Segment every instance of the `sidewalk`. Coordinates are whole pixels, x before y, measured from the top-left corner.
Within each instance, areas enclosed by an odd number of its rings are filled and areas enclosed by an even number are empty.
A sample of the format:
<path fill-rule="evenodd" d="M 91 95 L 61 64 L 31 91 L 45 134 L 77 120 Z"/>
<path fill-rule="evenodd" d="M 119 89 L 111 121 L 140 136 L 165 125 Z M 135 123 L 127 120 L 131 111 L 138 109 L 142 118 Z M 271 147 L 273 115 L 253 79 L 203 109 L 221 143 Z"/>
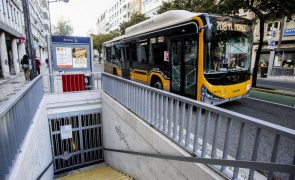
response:
<path fill-rule="evenodd" d="M 0 106 L 6 101 L 29 83 L 25 81 L 24 73 L 22 72 L 18 75 L 13 75 L 9 78 L 11 79 L 0 79 Z M 43 72 L 48 73 L 48 68 L 47 68 L 45 63 L 41 65 L 41 75 Z"/>
<path fill-rule="evenodd" d="M 289 79 L 278 77 L 270 77 L 266 78 L 257 78 L 257 83 L 255 89 L 254 87 L 251 89 L 255 90 L 270 93 L 282 95 L 295 97 L 295 78 L 289 78 Z"/>
<path fill-rule="evenodd" d="M 14 95 L 25 86 L 28 82 L 25 81 L 25 78 L 23 73 L 20 73 L 22 74 L 12 76 L 10 79 L 1 80 L 0 83 L 0 105 L 7 100 L 12 96 Z"/>

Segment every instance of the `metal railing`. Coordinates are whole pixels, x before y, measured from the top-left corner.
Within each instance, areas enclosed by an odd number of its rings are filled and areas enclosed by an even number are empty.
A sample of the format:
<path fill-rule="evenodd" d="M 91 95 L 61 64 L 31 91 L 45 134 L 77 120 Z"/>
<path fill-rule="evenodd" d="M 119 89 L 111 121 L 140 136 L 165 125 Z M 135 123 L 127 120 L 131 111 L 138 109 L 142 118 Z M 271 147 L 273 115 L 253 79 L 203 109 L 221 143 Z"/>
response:
<path fill-rule="evenodd" d="M 292 68 L 276 67 L 273 67 L 271 73 L 272 76 L 281 76 L 290 78 L 294 78 L 295 76 L 295 69 L 294 67 Z"/>
<path fill-rule="evenodd" d="M 74 72 L 72 73 L 66 72 L 68 73 L 52 74 L 42 74 L 43 81 L 44 87 L 44 91 L 45 93 L 58 94 L 64 93 L 71 92 L 94 91 L 101 89 L 101 73 L 99 72 L 85 73 L 78 73 Z"/>
<path fill-rule="evenodd" d="M 0 179 L 4 179 L 5 175 L 8 174 L 9 169 L 15 159 L 17 154 L 18 154 L 26 134 L 32 122 L 39 105 L 43 97 L 43 85 L 41 76 L 37 76 L 33 81 L 28 84 L 21 90 L 7 101 L 0 106 L 0 152 L 1 156 L 0 171 Z"/>
<path fill-rule="evenodd" d="M 156 89 L 131 81 L 105 73 L 102 74 L 102 85 L 104 92 L 109 95 L 138 116 L 165 135 L 194 156 L 209 159 L 203 164 L 211 164 L 211 167 L 220 172 L 228 178 L 236 179 L 240 178 L 244 179 L 263 178 L 266 176 L 270 179 L 276 176 L 285 179 L 294 179 L 295 167 L 295 158 L 294 154 L 295 150 L 295 130 L 290 129 L 264 121 L 210 105 L 195 101 L 191 99 L 167 92 Z"/>

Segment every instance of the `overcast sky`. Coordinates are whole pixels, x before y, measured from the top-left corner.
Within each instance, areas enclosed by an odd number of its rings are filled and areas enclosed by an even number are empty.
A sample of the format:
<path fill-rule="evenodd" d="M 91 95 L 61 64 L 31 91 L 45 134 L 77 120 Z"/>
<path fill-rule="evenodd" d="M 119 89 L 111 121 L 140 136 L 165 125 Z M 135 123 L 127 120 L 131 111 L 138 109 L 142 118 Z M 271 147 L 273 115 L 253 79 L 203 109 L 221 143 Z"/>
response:
<path fill-rule="evenodd" d="M 58 23 L 56 22 L 61 18 L 66 19 L 64 20 L 69 20 L 72 26 L 74 31 L 73 36 L 86 36 L 89 31 L 93 31 L 95 34 L 96 27 L 96 23 L 99 16 L 102 13 L 109 8 L 113 0 L 69 0 L 69 3 L 59 2 L 50 3 L 51 22 L 53 26 L 54 25 Z"/>

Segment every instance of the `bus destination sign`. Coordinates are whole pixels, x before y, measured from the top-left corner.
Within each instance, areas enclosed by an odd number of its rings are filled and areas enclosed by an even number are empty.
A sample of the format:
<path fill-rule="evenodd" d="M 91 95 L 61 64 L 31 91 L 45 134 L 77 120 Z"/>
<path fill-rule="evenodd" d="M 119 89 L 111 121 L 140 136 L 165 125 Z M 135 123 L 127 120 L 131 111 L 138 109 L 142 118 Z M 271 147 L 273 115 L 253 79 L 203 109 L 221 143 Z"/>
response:
<path fill-rule="evenodd" d="M 244 24 L 240 24 L 229 22 L 227 22 L 217 21 L 217 30 L 224 31 L 235 31 L 246 32 L 246 25 Z"/>

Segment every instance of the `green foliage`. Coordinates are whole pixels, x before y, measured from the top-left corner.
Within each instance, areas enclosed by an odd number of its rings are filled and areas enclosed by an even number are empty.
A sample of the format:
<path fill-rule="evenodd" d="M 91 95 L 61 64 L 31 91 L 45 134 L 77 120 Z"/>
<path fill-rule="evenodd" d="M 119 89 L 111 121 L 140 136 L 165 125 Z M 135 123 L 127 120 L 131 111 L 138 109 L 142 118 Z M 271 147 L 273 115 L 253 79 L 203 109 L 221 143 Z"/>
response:
<path fill-rule="evenodd" d="M 70 21 L 65 20 L 61 19 L 60 19 L 55 27 L 54 25 L 53 28 L 53 34 L 56 35 L 65 36 L 72 35 L 73 31 L 73 27 L 71 26 Z"/>
<path fill-rule="evenodd" d="M 121 25 L 120 23 L 120 30 L 121 34 L 124 34 L 126 29 L 127 28 L 138 23 L 143 21 L 149 18 L 145 17 L 145 15 L 137 13 L 134 14 L 132 14 L 129 21 L 125 22 L 124 21 Z"/>
<path fill-rule="evenodd" d="M 217 4 L 220 8 L 225 14 L 235 14 L 237 13 L 239 9 L 244 9 L 244 10 L 253 12 L 256 16 L 257 19 L 261 20 L 270 20 L 279 19 L 285 16 L 289 17 L 293 14 L 294 14 L 295 3 L 291 1 L 281 0 L 220 0 L 218 4 Z"/>
<path fill-rule="evenodd" d="M 270 20 L 280 18 L 284 16 L 292 17 L 291 16 L 293 12 L 294 14 L 295 4 L 293 1 L 279 0 L 217 0 L 219 1 L 213 0 L 171 0 L 173 1 L 163 2 L 158 11 L 158 14 L 165 12 L 169 10 L 178 10 L 176 9 L 187 10 L 193 12 L 217 13 L 219 14 L 236 15 L 240 9 L 248 10 L 252 12 L 256 15 L 258 19 Z"/>
<path fill-rule="evenodd" d="M 107 34 L 92 35 L 93 39 L 93 45 L 95 50 L 96 48 L 99 52 L 100 54 L 102 51 L 102 45 L 103 43 L 112 39 L 120 35 L 120 31 L 118 30 L 114 30 L 116 31 L 113 31 Z"/>
<path fill-rule="evenodd" d="M 170 10 L 187 10 L 193 12 L 199 12 L 216 13 L 220 13 L 220 11 L 219 6 L 214 2 L 217 0 L 171 0 L 173 1 L 164 2 L 157 12 L 159 14 L 163 13 Z"/>

